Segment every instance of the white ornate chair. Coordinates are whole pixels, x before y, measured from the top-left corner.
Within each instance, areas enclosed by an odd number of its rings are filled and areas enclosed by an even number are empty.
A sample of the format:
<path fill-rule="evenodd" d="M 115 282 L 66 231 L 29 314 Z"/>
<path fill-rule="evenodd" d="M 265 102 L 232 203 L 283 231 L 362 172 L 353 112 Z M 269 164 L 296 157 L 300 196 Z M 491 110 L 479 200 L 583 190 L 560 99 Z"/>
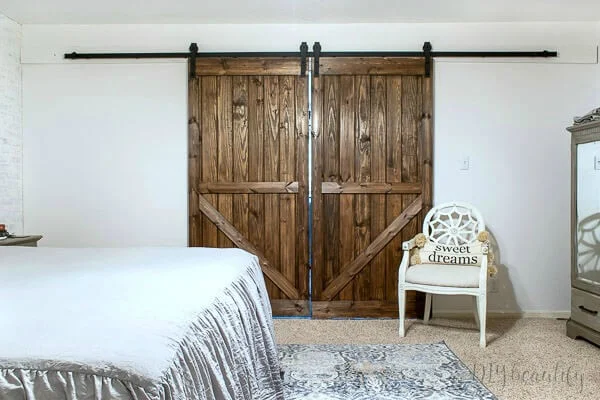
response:
<path fill-rule="evenodd" d="M 410 250 L 416 246 L 414 239 L 403 243 L 404 255 L 399 268 L 398 298 L 399 304 L 399 335 L 404 338 L 405 332 L 405 291 L 410 290 L 426 292 L 424 323 L 428 323 L 430 316 L 432 294 L 459 295 L 473 295 L 476 304 L 475 317 L 480 329 L 480 347 L 486 347 L 486 292 L 488 272 L 487 267 L 487 256 L 481 256 L 481 266 L 433 264 L 422 264 L 410 265 Z M 424 218 L 423 227 L 423 232 L 431 243 L 447 245 L 463 245 L 472 244 L 478 240 L 478 234 L 486 229 L 483 218 L 477 209 L 467 203 L 451 202 L 439 205 L 431 209 Z"/>

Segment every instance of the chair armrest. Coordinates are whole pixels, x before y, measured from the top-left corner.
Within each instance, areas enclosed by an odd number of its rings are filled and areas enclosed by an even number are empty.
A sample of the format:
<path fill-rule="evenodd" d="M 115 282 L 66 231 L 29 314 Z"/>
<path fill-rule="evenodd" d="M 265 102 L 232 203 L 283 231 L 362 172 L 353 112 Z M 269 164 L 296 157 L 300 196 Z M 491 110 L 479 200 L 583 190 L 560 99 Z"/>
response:
<path fill-rule="evenodd" d="M 415 238 L 412 239 L 407 241 L 404 241 L 402 244 L 402 248 L 404 251 L 408 251 L 416 247 Z"/>
<path fill-rule="evenodd" d="M 480 290 L 485 294 L 487 291 L 488 268 L 488 258 L 487 254 L 489 253 L 489 245 L 485 244 L 487 245 L 482 246 L 482 252 L 485 256 L 481 258 L 482 260 L 480 268 L 479 285 Z"/>
<path fill-rule="evenodd" d="M 399 267 L 398 276 L 398 280 L 399 286 L 404 284 L 405 280 L 406 271 L 409 267 L 410 261 L 410 251 L 408 250 L 403 251 L 403 256 Z M 403 242 L 406 243 L 408 242 Z M 404 248 L 404 243 L 403 246 Z"/>

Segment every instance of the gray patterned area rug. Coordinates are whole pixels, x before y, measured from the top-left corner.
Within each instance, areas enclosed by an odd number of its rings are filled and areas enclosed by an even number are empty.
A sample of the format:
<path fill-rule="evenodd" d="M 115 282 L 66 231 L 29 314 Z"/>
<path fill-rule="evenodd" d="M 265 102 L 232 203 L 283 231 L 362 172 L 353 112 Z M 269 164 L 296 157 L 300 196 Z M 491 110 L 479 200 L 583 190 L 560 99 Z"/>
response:
<path fill-rule="evenodd" d="M 351 345 L 278 345 L 284 377 L 285 396 L 286 400 L 383 400 L 418 399 L 496 399 L 496 397 L 483 385 L 443 342 L 432 344 Z"/>

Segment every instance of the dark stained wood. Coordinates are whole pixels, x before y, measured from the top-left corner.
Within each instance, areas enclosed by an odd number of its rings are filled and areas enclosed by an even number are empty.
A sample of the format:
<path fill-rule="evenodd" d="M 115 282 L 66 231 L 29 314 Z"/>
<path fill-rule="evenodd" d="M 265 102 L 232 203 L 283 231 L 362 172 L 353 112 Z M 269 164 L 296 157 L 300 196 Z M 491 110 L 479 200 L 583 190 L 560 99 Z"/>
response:
<path fill-rule="evenodd" d="M 384 248 L 394 236 L 398 234 L 402 228 L 416 216 L 420 211 L 422 206 L 420 195 L 416 200 L 403 210 L 401 214 L 372 241 L 365 251 L 364 251 L 349 264 L 343 268 L 340 273 L 322 293 L 322 297 L 328 300 L 332 300 L 334 296 L 338 294 L 367 264 L 370 261 Z"/>
<path fill-rule="evenodd" d="M 265 273 L 268 292 L 275 315 L 309 315 L 308 294 L 309 246 L 313 251 L 312 282 L 315 318 L 364 316 L 397 317 L 397 270 L 402 254 L 401 241 L 419 232 L 424 210 L 432 199 L 432 81 L 423 77 L 423 59 L 322 59 L 321 77 L 313 79 L 312 188 L 313 232 L 312 243 L 308 244 L 308 78 L 298 76 L 299 60 L 286 60 L 284 65 L 269 61 L 228 59 L 199 60 L 200 77 L 189 81 L 189 243 L 200 246 L 238 246 L 257 254 Z M 422 313 L 421 296 L 407 293 L 407 316 L 413 316 Z"/>
<path fill-rule="evenodd" d="M 233 110 L 233 181 L 239 183 L 244 183 L 248 181 L 248 82 L 249 78 L 246 76 L 233 76 L 233 96 L 232 100 Z M 249 198 L 247 194 L 236 194 L 233 198 L 233 223 L 244 237 L 248 237 L 249 231 L 248 218 L 249 220 Z"/>
<path fill-rule="evenodd" d="M 433 203 L 432 193 L 433 181 L 433 98 L 432 77 L 427 78 L 423 78 L 423 108 L 422 131 L 423 132 L 422 149 L 423 164 L 422 177 L 424 212 L 428 212 L 431 208 Z"/>
<path fill-rule="evenodd" d="M 332 182 L 322 182 L 322 194 L 402 194 L 406 193 L 419 194 L 422 190 L 422 186 L 420 183 L 368 182 L 348 182 L 344 183 Z M 340 145 L 340 157 L 347 157 L 348 150 L 344 146 Z M 348 146 L 351 146 L 350 150 L 354 151 L 354 141 Z M 352 166 L 354 169 L 354 159 L 351 159 L 353 165 Z"/>
<path fill-rule="evenodd" d="M 279 82 L 279 179 L 292 181 L 295 177 L 295 158 L 296 154 L 295 149 L 296 145 L 295 134 L 295 77 L 289 76 L 280 76 Z M 285 277 L 296 285 L 297 272 L 296 259 L 296 225 L 295 194 L 284 194 L 279 196 L 280 259 L 279 264 L 281 272 Z"/>
<path fill-rule="evenodd" d="M 385 182 L 386 178 L 386 117 L 386 78 L 382 76 L 372 76 L 371 81 L 371 179 L 374 182 Z M 386 277 L 385 252 L 379 252 L 373 259 L 370 264 L 370 300 L 385 300 L 385 295 Z M 386 199 L 384 195 L 377 194 L 370 196 L 371 208 L 371 236 L 375 237 L 381 233 L 386 227 Z"/>
<path fill-rule="evenodd" d="M 422 125 L 422 103 L 423 99 L 422 88 L 422 77 L 412 76 L 403 76 L 402 95 L 402 164 L 401 176 L 402 182 L 409 183 L 413 183 L 422 182 L 421 173 L 421 148 L 423 140 L 419 136 Z M 407 225 L 402 234 L 402 240 L 408 240 L 413 237 L 415 233 L 421 231 L 422 225 L 422 218 L 424 210 L 412 221 Z M 424 310 L 424 303 L 425 297 L 422 292 L 415 292 L 415 302 L 418 306 L 416 310 L 417 316 L 421 317 Z M 416 195 L 402 195 L 402 206 L 405 207 L 416 199 Z"/>
<path fill-rule="evenodd" d="M 424 75 L 424 58 L 376 57 L 320 57 L 320 75 Z"/>
<path fill-rule="evenodd" d="M 198 197 L 199 208 L 206 217 L 217 226 L 222 233 L 238 247 L 247 251 L 255 255 L 259 258 L 263 272 L 280 288 L 282 292 L 286 294 L 289 298 L 295 299 L 299 298 L 299 293 L 292 283 L 287 280 L 278 270 L 274 268 L 262 252 L 248 241 L 235 227 L 220 214 L 218 210 L 214 207 L 200 194 Z"/>
<path fill-rule="evenodd" d="M 202 182 L 216 182 L 218 177 L 217 170 L 217 164 L 214 160 L 217 153 L 217 99 L 218 95 L 217 86 L 217 77 L 211 76 L 201 77 L 201 138 L 200 142 L 201 146 L 201 150 Z M 202 224 L 202 229 L 203 235 L 202 242 L 202 246 L 209 247 L 218 247 L 218 234 L 217 227 L 207 219 L 203 217 Z M 206 200 L 212 204 L 217 206 L 217 195 L 206 195 Z"/>
<path fill-rule="evenodd" d="M 360 316 L 366 318 L 398 318 L 398 305 L 397 301 L 333 301 L 329 302 L 325 301 L 313 301 L 312 306 L 313 314 L 313 318 L 319 319 L 336 318 L 350 318 Z M 417 306 L 413 297 L 409 296 L 406 303 L 407 309 L 415 309 Z"/>
<path fill-rule="evenodd" d="M 243 75 L 247 76 L 256 75 L 300 75 L 300 58 L 244 58 L 222 57 L 220 58 L 198 58 L 196 61 L 196 75 Z"/>
<path fill-rule="evenodd" d="M 368 307 L 342 307 L 335 304 L 371 302 L 388 304 L 394 314 L 397 310 L 397 270 L 402 256 L 401 243 L 403 238 L 409 239 L 419 232 L 423 214 L 420 209 L 421 194 L 424 190 L 422 162 L 424 152 L 420 133 L 423 99 L 422 70 L 415 74 L 397 73 L 374 73 L 375 69 L 366 69 L 363 59 L 358 67 L 348 64 L 336 66 L 316 80 L 318 86 L 313 99 L 313 114 L 319 123 L 315 125 L 322 135 L 322 139 L 315 142 L 313 180 L 315 188 L 313 204 L 315 213 L 320 213 L 313 222 L 315 239 L 313 249 L 316 255 L 312 271 L 314 292 L 313 300 L 317 302 L 327 301 L 328 312 L 314 312 L 315 317 L 383 315 L 387 312 L 368 311 Z M 411 316 L 422 314 L 421 296 L 409 291 L 407 313 Z M 339 118 L 333 110 L 332 104 L 339 104 Z M 348 224 L 352 221 L 352 235 L 348 234 Z M 354 87 L 352 96 L 348 96 L 348 87 Z M 330 82 L 340 81 L 338 88 Z M 337 257 L 337 262 L 326 264 Z M 348 173 L 348 165 L 354 168 Z M 331 271 L 335 276 L 332 282 Z"/>
<path fill-rule="evenodd" d="M 322 178 L 324 182 L 330 181 L 337 182 L 339 178 L 339 114 L 340 110 L 339 105 L 340 85 L 339 76 L 324 76 L 322 80 L 323 84 L 323 110 L 322 129 L 323 137 Z M 325 285 L 329 284 L 339 272 L 339 219 L 335 217 L 339 215 L 339 196 L 323 196 L 324 232 L 323 252 L 324 256 Z"/>
<path fill-rule="evenodd" d="M 313 230 L 311 243 L 312 257 L 312 292 L 313 298 L 319 299 L 325 283 L 325 276 L 323 243 L 324 238 L 323 229 L 323 201 L 321 191 L 321 186 L 323 181 L 322 172 L 323 132 L 322 130 L 323 106 L 323 99 L 322 78 L 314 77 L 312 84 L 312 90 L 313 94 L 312 103 L 312 182 L 312 222 Z"/>
<path fill-rule="evenodd" d="M 223 76 L 205 75 L 190 80 L 189 161 L 190 199 L 189 219 L 190 245 L 220 247 L 237 246 L 256 254 L 261 262 L 270 299 L 278 303 L 273 309 L 276 315 L 309 315 L 310 309 L 307 304 L 308 294 L 308 167 L 308 85 L 306 77 L 287 75 L 254 76 L 235 73 L 230 64 Z M 201 221 L 199 228 L 195 226 L 199 217 Z"/>
<path fill-rule="evenodd" d="M 402 78 L 401 76 L 392 76 L 387 79 L 387 147 L 386 145 L 387 156 L 386 181 L 393 185 L 421 185 L 418 183 L 402 183 L 401 169 L 402 157 Z M 386 299 L 397 298 L 398 276 L 398 270 L 403 254 L 402 248 L 403 234 L 400 234 L 392 239 L 386 249 Z M 403 208 L 402 196 L 394 194 L 387 197 L 386 208 L 386 214 L 387 224 L 391 223 L 395 217 L 401 213 Z M 406 232 L 410 235 L 413 232 Z"/>
<path fill-rule="evenodd" d="M 274 194 L 279 193 L 283 194 L 288 193 L 297 193 L 299 190 L 299 182 L 221 182 L 211 183 L 203 182 L 199 184 L 197 190 L 201 193 L 207 193 L 252 194 Z"/>
<path fill-rule="evenodd" d="M 339 148 L 339 176 L 341 183 L 333 182 L 323 182 L 322 187 L 322 193 L 346 193 L 348 194 L 339 196 L 339 232 L 340 237 L 339 256 L 339 265 L 346 265 L 351 262 L 354 255 L 354 217 L 353 213 L 354 197 L 348 193 L 356 193 L 352 189 L 359 190 L 368 188 L 355 183 L 355 137 L 354 133 L 355 115 L 355 80 L 353 76 L 341 76 L 340 81 L 340 115 Z M 340 300 L 353 300 L 353 285 L 349 285 L 341 291 L 339 296 Z"/>
<path fill-rule="evenodd" d="M 252 182 L 260 182 L 264 181 L 264 170 L 263 166 L 264 160 L 264 82 L 263 77 L 258 76 L 256 77 L 249 77 L 248 100 L 249 107 L 248 124 L 248 179 Z M 248 235 L 249 240 L 256 248 L 264 248 L 265 234 L 264 195 L 249 194 L 249 206 L 248 224 L 250 228 Z M 273 283 L 268 280 L 266 282 L 267 288 L 272 290 Z"/>
<path fill-rule="evenodd" d="M 279 132 L 279 76 L 264 76 L 264 99 L 265 103 L 264 110 L 264 180 L 270 182 L 275 181 L 279 181 L 280 153 Z M 280 261 L 280 199 L 279 195 L 271 194 L 265 194 L 264 214 L 265 234 L 264 248 L 266 257 L 270 260 Z M 269 292 L 272 298 L 280 298 L 281 294 L 277 286 L 268 286 Z"/>
<path fill-rule="evenodd" d="M 404 76 L 402 83 L 402 99 L 407 101 L 402 101 L 402 137 L 401 141 L 402 151 L 402 167 L 401 174 L 402 182 L 409 183 L 416 183 L 420 174 L 418 160 L 418 145 L 419 143 L 418 134 L 421 117 L 420 113 L 421 109 L 420 78 L 413 76 Z"/>
<path fill-rule="evenodd" d="M 296 198 L 296 237 L 297 247 L 296 256 L 297 278 L 297 286 L 302 298 L 308 298 L 309 294 L 309 290 L 308 273 L 309 269 L 308 232 L 309 219 L 308 210 L 308 158 L 309 154 L 308 150 L 309 142 L 308 119 L 308 108 L 309 104 L 308 97 L 308 80 L 304 77 L 296 77 L 295 102 L 295 126 L 296 148 L 296 167 L 295 176 L 299 183 Z M 304 307 L 303 311 L 305 315 L 309 313 L 308 307 Z"/>
<path fill-rule="evenodd" d="M 271 302 L 272 311 L 274 315 L 285 316 L 306 316 L 310 313 L 310 309 L 308 300 L 295 300 L 275 299 L 271 299 L 270 304 Z"/>
<path fill-rule="evenodd" d="M 371 110 L 370 101 L 370 76 L 356 76 L 355 94 L 357 109 L 355 123 L 355 176 L 358 182 L 362 184 L 367 183 L 371 181 L 371 159 L 370 114 Z M 355 221 L 354 232 L 354 240 L 355 246 L 354 253 L 354 257 L 359 256 L 362 252 L 366 250 L 371 240 L 370 203 L 368 195 L 361 194 L 355 197 L 354 204 L 354 217 Z M 370 300 L 370 275 L 369 271 L 364 271 L 358 275 L 354 284 L 354 301 Z"/>
<path fill-rule="evenodd" d="M 217 116 L 218 120 L 217 129 L 217 142 L 218 176 L 217 181 L 222 182 L 231 182 L 233 179 L 233 143 L 232 120 L 232 77 L 228 76 L 218 77 Z M 233 221 L 233 197 L 229 194 L 218 194 L 218 208 L 222 215 L 229 221 Z M 218 247 L 233 247 L 233 244 L 223 232 L 218 232 Z"/>
<path fill-rule="evenodd" d="M 202 215 L 198 207 L 197 196 L 199 192 L 199 184 L 201 180 L 201 171 L 202 165 L 200 136 L 201 123 L 201 78 L 197 77 L 189 81 L 188 114 L 188 214 L 189 220 L 188 247 L 194 247 L 201 246 L 203 242 L 202 237 Z"/>

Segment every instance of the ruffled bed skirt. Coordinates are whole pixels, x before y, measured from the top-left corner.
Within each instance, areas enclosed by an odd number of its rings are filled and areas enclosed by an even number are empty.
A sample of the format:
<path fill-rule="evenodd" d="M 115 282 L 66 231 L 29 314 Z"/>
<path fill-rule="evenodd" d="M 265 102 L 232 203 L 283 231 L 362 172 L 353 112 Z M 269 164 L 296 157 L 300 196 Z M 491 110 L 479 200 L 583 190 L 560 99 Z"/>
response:
<path fill-rule="evenodd" d="M 256 261 L 192 322 L 187 334 L 180 343 L 173 343 L 177 347 L 176 356 L 159 381 L 144 378 L 122 369 L 105 365 L 99 366 L 53 360 L 12 360 L 0 359 L 0 400 L 176 400 L 225 399 L 248 400 L 252 399 L 277 400 L 283 399 L 283 390 L 271 316 L 271 308 L 260 267 Z"/>

